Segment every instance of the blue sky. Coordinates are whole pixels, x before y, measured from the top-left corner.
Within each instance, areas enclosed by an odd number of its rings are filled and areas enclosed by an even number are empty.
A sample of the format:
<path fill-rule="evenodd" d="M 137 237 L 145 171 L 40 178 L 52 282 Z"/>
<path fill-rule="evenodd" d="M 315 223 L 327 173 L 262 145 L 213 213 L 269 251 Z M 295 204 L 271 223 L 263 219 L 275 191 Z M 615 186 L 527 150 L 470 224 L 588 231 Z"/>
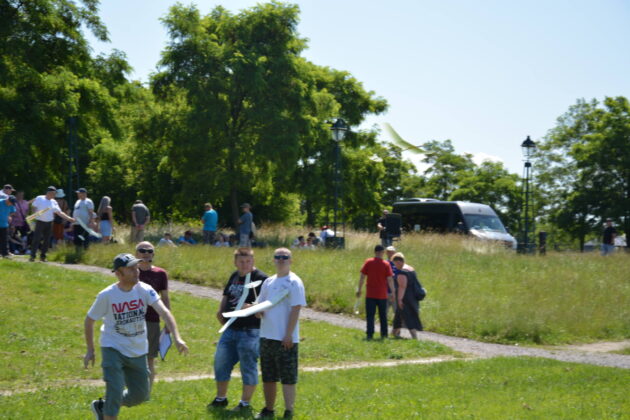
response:
<path fill-rule="evenodd" d="M 521 143 L 528 134 L 537 142 L 555 125 L 555 120 L 580 98 L 601 100 L 606 96 L 630 96 L 630 1 L 624 0 L 534 0 L 518 2 L 493 0 L 469 1 L 392 0 L 388 2 L 369 0 L 305 0 L 296 2 L 301 8 L 299 34 L 309 40 L 304 56 L 316 64 L 349 71 L 369 89 L 388 100 L 390 107 L 386 114 L 368 118 L 363 128 L 389 122 L 406 141 L 417 144 L 430 140 L 451 139 L 458 153 L 469 152 L 480 158 L 491 157 L 503 161 L 510 171 L 522 174 Z M 108 52 L 113 48 L 124 51 L 135 71 L 131 78 L 146 81 L 153 71 L 168 40 L 166 32 L 159 20 L 175 2 L 171 0 L 102 0 L 100 14 L 109 31 L 111 42 L 104 44 L 89 38 L 95 53 Z M 193 2 L 205 15 L 219 4 L 234 12 L 254 6 L 258 1 L 236 0 L 221 1 L 197 0 Z"/>

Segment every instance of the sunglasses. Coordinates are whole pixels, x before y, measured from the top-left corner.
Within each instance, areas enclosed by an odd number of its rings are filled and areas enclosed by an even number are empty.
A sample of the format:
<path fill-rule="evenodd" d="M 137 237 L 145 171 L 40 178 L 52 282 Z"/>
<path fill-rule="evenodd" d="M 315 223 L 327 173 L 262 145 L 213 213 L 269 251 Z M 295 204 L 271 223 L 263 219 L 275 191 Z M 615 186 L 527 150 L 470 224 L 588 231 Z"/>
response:
<path fill-rule="evenodd" d="M 287 255 L 274 255 L 274 259 L 279 260 L 289 260 L 291 257 Z"/>
<path fill-rule="evenodd" d="M 137 251 L 142 254 L 148 253 L 151 254 L 155 251 L 152 249 L 138 249 Z"/>

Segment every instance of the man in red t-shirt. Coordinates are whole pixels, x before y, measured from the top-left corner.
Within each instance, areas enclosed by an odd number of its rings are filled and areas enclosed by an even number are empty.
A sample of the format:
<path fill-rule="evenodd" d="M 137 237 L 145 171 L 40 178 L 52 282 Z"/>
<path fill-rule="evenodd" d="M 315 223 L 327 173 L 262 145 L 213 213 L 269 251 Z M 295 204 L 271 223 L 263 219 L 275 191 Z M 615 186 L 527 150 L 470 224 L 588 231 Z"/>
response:
<path fill-rule="evenodd" d="M 362 287 L 365 279 L 367 277 L 365 302 L 367 327 L 366 331 L 368 340 L 373 339 L 374 329 L 374 319 L 377 306 L 379 311 L 380 327 L 381 338 L 386 338 L 388 334 L 387 315 L 387 301 L 388 297 L 387 292 L 389 286 L 390 290 L 394 290 L 393 273 L 391 266 L 388 261 L 383 259 L 384 253 L 384 247 L 378 244 L 374 250 L 375 254 L 374 258 L 370 258 L 365 261 L 360 271 L 360 278 L 356 294 L 357 298 L 361 296 Z"/>
<path fill-rule="evenodd" d="M 144 241 L 137 244 L 136 249 L 136 257 L 142 261 L 138 264 L 139 270 L 139 280 L 152 286 L 155 291 L 160 294 L 161 299 L 165 306 L 170 310 L 170 301 L 168 293 L 168 278 L 167 273 L 164 269 L 151 265 L 155 254 L 155 249 L 151 242 Z M 148 355 L 148 364 L 150 372 L 150 380 L 152 385 L 155 377 L 155 360 L 158 354 L 159 348 L 160 324 L 160 318 L 157 312 L 149 306 L 147 309 L 145 317 L 147 332 L 147 337 L 149 346 Z"/>

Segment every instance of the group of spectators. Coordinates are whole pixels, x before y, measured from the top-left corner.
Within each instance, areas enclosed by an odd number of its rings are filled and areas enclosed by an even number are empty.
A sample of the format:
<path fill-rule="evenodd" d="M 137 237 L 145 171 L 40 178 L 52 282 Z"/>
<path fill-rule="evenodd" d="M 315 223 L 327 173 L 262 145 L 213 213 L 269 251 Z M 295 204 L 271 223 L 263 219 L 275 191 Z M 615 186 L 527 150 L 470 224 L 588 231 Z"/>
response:
<path fill-rule="evenodd" d="M 254 418 L 275 418 L 276 383 L 281 382 L 285 405 L 284 418 L 292 418 L 298 377 L 299 317 L 301 308 L 306 305 L 304 286 L 301 279 L 290 270 L 292 261 L 291 250 L 284 248 L 275 249 L 273 256 L 276 273 L 270 276 L 255 267 L 253 249 L 242 247 L 234 251 L 234 264 L 236 268 L 227 281 L 217 315 L 222 334 L 215 351 L 214 360 L 216 395 L 208 406 L 208 410 L 222 410 L 228 405 L 227 392 L 233 368 L 239 363 L 243 385 L 240 402 L 231 410 L 236 415 L 249 417 L 253 415 L 251 401 L 258 382 L 258 360 L 262 376 L 265 406 Z M 103 372 L 106 384 L 105 398 L 92 401 L 91 407 L 96 419 L 117 418 L 121 406 L 131 407 L 148 400 L 156 373 L 156 359 L 158 355 L 161 337 L 170 333 L 179 352 L 188 353 L 188 347 L 179 332 L 178 326 L 170 309 L 167 271 L 154 265 L 156 250 L 150 242 L 143 241 L 136 245 L 135 254 L 119 254 L 114 258 L 113 269 L 118 281 L 100 292 L 87 313 L 84 324 L 84 333 L 87 347 L 83 362 L 86 368 L 95 363 L 94 329 L 95 321 L 104 319 L 100 340 Z M 224 318 L 225 313 L 247 307 L 266 300 L 275 301 L 262 312 L 239 318 Z M 165 322 L 165 328 L 160 331 L 160 318 Z"/>

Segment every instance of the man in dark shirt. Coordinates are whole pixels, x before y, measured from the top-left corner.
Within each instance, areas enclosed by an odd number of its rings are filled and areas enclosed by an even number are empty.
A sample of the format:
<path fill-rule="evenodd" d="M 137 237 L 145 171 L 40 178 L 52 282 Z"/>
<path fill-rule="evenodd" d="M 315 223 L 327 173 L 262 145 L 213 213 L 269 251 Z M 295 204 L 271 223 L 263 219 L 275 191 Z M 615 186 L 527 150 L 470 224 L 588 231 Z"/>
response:
<path fill-rule="evenodd" d="M 379 236 L 381 240 L 381 245 L 384 247 L 389 247 L 392 243 L 392 239 L 387 230 L 387 215 L 389 214 L 388 210 L 383 210 L 382 217 L 378 220 L 377 224 L 377 228 L 379 231 Z"/>
<path fill-rule="evenodd" d="M 155 254 L 155 248 L 151 243 L 145 241 L 136 245 L 136 256 L 140 261 L 138 265 L 139 269 L 139 280 L 144 283 L 149 284 L 159 294 L 164 305 L 170 310 L 170 301 L 168 291 L 168 276 L 165 270 L 152 264 Z M 160 318 L 157 312 L 153 308 L 149 306 L 146 312 L 145 318 L 147 330 L 148 350 L 148 365 L 150 372 L 150 380 L 152 385 L 155 378 L 155 360 L 158 356 L 160 331 Z"/>
<path fill-rule="evenodd" d="M 232 411 L 246 414 L 251 413 L 250 401 L 258 382 L 258 375 L 257 366 L 259 354 L 259 343 L 260 319 L 253 315 L 248 317 L 238 318 L 224 331 L 217 346 L 215 354 L 214 365 L 217 393 L 215 399 L 209 404 L 208 408 L 218 408 L 227 406 L 228 402 L 226 395 L 232 370 L 236 362 L 240 363 L 241 374 L 243 385 L 241 400 Z M 254 254 L 251 248 L 238 248 L 234 254 L 234 263 L 237 269 L 230 277 L 224 291 L 217 315 L 219 322 L 224 325 L 228 320 L 221 314 L 236 309 L 244 292 L 246 294 L 241 309 L 251 305 L 259 294 L 263 282 L 268 276 L 254 266 Z M 260 280 L 261 284 L 253 288 L 245 288 L 247 274 L 250 274 L 249 283 Z"/>
<path fill-rule="evenodd" d="M 608 218 L 606 220 L 606 226 L 603 233 L 603 237 L 601 253 L 603 256 L 608 255 L 614 252 L 615 246 L 615 240 L 617 232 L 612 223 L 612 219 Z"/>

